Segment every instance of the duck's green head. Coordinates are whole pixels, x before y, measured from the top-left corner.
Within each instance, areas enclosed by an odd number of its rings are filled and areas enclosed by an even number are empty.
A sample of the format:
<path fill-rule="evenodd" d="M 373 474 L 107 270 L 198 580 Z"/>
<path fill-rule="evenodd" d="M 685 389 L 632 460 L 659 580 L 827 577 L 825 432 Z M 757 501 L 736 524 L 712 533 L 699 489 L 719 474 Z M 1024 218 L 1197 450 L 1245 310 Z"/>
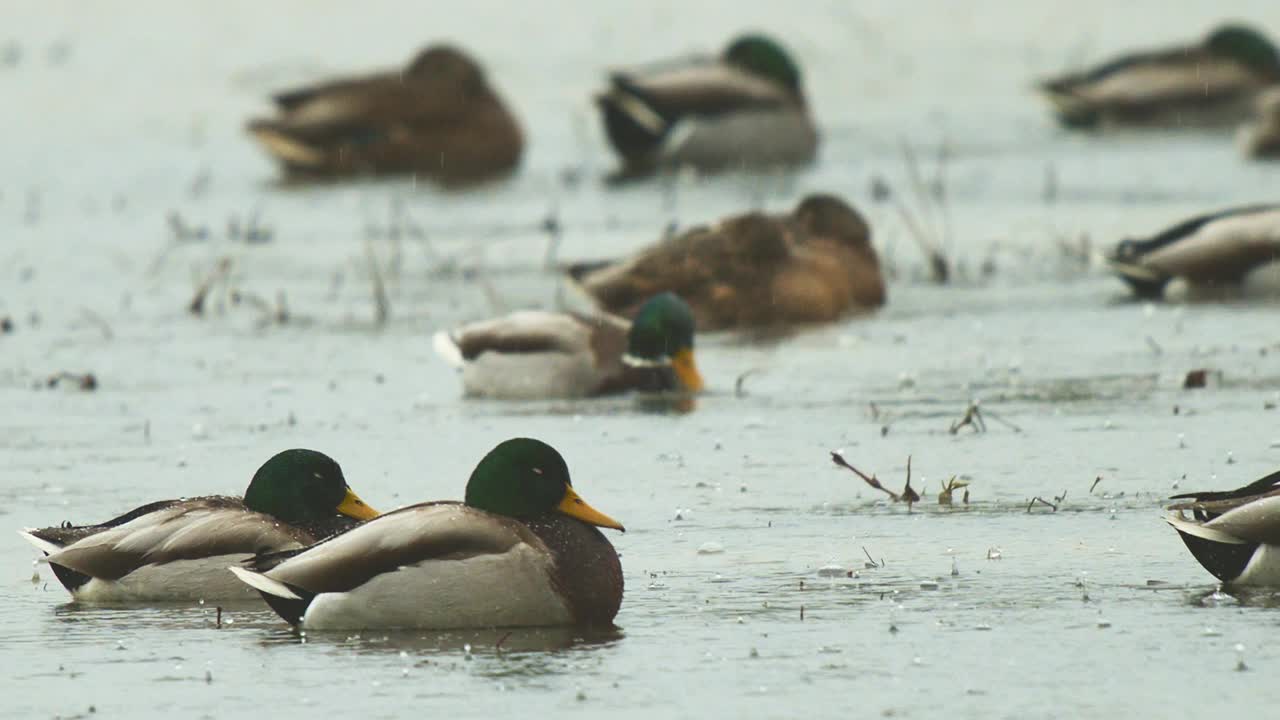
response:
<path fill-rule="evenodd" d="M 627 351 L 623 361 L 635 366 L 670 366 L 683 389 L 693 393 L 703 389 L 704 382 L 697 368 L 693 352 L 695 326 L 693 314 L 689 306 L 674 293 L 666 292 L 653 296 L 642 305 L 636 315 L 629 332 Z"/>
<path fill-rule="evenodd" d="M 760 34 L 745 34 L 734 39 L 724 52 L 725 62 L 742 69 L 752 74 L 780 84 L 797 94 L 801 94 L 801 73 L 798 66 L 782 46 L 770 37 Z"/>
<path fill-rule="evenodd" d="M 1260 32 L 1248 26 L 1230 24 L 1222 26 L 1211 32 L 1204 45 L 1215 55 L 1232 59 L 1249 68 L 1275 75 L 1280 74 L 1280 54 L 1270 40 Z"/>
<path fill-rule="evenodd" d="M 366 520 L 377 517 L 378 513 L 362 501 L 349 487 L 338 463 L 323 453 L 304 449 L 290 449 L 277 454 L 263 464 L 254 476 L 244 495 L 245 506 L 252 510 L 270 515 L 291 524 L 324 521 L 339 513 L 358 520 Z"/>
<path fill-rule="evenodd" d="M 625 530 L 621 524 L 590 506 L 573 490 L 567 466 L 562 456 L 553 447 L 539 440 L 527 438 L 515 438 L 499 444 L 480 461 L 468 481 L 465 498 L 466 505 L 493 513 L 521 519 L 530 519 L 553 512 L 558 512 L 594 526 Z"/>

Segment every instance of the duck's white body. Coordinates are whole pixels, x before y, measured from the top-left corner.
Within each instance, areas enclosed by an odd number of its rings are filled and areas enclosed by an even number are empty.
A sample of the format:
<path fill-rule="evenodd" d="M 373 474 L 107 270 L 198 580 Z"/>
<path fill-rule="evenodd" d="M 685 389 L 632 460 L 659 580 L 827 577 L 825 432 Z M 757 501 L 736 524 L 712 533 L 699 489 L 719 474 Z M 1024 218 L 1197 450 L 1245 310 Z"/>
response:
<path fill-rule="evenodd" d="M 571 609 L 553 584 L 556 565 L 545 544 L 521 523 L 455 503 L 428 503 L 388 513 L 349 532 L 312 547 L 262 573 L 238 567 L 230 568 L 243 582 L 265 594 L 286 600 L 309 601 L 296 624 L 308 630 L 392 628 L 445 629 L 480 627 L 562 625 L 572 621 Z"/>
<path fill-rule="evenodd" d="M 42 561 L 76 573 L 79 584 L 65 584 L 75 600 L 100 603 L 195 601 L 226 601 L 253 597 L 225 568 L 230 564 L 238 563 L 258 553 L 300 548 L 302 544 L 298 531 L 262 514 L 235 505 L 236 501 L 222 497 L 177 502 L 63 545 L 35 534 L 51 532 L 29 529 L 18 533 L 46 555 Z"/>
<path fill-rule="evenodd" d="M 439 332 L 432 338 L 437 353 L 460 370 L 464 391 L 468 396 L 507 399 L 577 398 L 598 394 L 608 381 L 623 371 L 621 360 L 626 344 L 627 321 L 609 316 L 590 318 L 573 314 L 542 311 L 519 311 L 498 318 L 469 324 L 451 332 Z"/>
<path fill-rule="evenodd" d="M 1193 290 L 1242 284 L 1250 273 L 1280 260 L 1280 204 L 1237 208 L 1193 218 L 1166 230 L 1147 240 L 1121 242 L 1111 264 L 1140 294 L 1160 295 L 1169 279 L 1180 278 Z"/>

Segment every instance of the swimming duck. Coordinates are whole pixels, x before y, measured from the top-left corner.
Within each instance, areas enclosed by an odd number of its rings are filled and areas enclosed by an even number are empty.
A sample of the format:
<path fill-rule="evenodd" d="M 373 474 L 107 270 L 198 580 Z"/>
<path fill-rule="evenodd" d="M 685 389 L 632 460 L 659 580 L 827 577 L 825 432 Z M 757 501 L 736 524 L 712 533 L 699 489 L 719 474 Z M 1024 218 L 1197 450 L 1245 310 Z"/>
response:
<path fill-rule="evenodd" d="M 1199 44 L 1133 53 L 1102 64 L 1088 71 L 1068 74 L 1039 84 L 1053 106 L 1061 125 L 1070 128 L 1093 128 L 1104 126 L 1192 127 L 1233 126 L 1250 118 L 1257 93 L 1280 82 L 1280 55 L 1267 37 L 1251 27 L 1228 24 L 1214 29 Z"/>
<path fill-rule="evenodd" d="M 690 304 L 699 330 L 766 327 L 834 321 L 850 310 L 869 310 L 885 303 L 885 289 L 876 253 L 870 242 L 870 229 L 862 216 L 834 195 L 816 194 L 805 197 L 790 214 L 775 215 L 753 212 L 728 218 L 715 225 L 697 227 L 662 241 L 622 261 L 573 265 L 567 269 L 571 278 L 606 311 L 628 317 L 635 316 L 642 300 L 660 292 L 673 291 Z"/>
<path fill-rule="evenodd" d="M 800 68 L 778 42 L 764 35 L 748 34 L 734 39 L 719 58 L 701 58 L 612 73 L 609 88 L 597 96 L 606 134 L 623 162 L 622 177 L 644 175 L 660 169 L 690 167 L 705 171 L 809 164 L 815 157 L 819 135 L 810 117 L 802 87 Z"/>
<path fill-rule="evenodd" d="M 47 556 L 45 560 L 75 600 L 92 602 L 209 601 L 252 597 L 225 569 L 228 564 L 263 552 L 300 548 L 378 515 L 348 487 L 339 465 L 325 454 L 297 448 L 276 454 L 257 471 L 243 497 L 211 496 L 153 502 L 101 524 L 78 526 L 69 525 L 20 531 L 21 535 Z"/>
<path fill-rule="evenodd" d="M 420 52 L 405 69 L 360 77 L 337 80 L 276 94 L 277 118 L 251 120 L 247 129 L 291 176 L 343 176 L 381 174 L 412 174 L 450 185 L 477 182 L 506 175 L 518 165 L 524 142 L 519 126 L 490 85 L 479 65 L 459 48 L 437 44 Z"/>
<path fill-rule="evenodd" d="M 1280 88 L 1276 88 L 1261 95 L 1258 100 L 1256 120 L 1248 126 L 1242 128 L 1240 134 L 1240 142 L 1246 156 L 1258 159 L 1280 159 Z"/>
<path fill-rule="evenodd" d="M 1162 298 L 1166 284 L 1175 277 L 1185 278 L 1191 285 L 1202 287 L 1240 283 L 1249 272 L 1263 265 L 1280 259 L 1280 204 L 1238 207 L 1198 216 L 1182 222 L 1146 239 L 1127 239 L 1120 242 L 1109 260 L 1113 268 L 1139 297 Z"/>
<path fill-rule="evenodd" d="M 568 625 L 610 625 L 621 604 L 624 580 L 617 552 L 597 527 L 624 530 L 621 524 L 591 507 L 574 492 L 565 459 L 553 447 L 536 439 L 516 438 L 500 443 L 480 461 L 467 483 L 464 502 L 438 501 L 409 506 L 386 514 L 351 531 L 300 551 L 262 556 L 230 570 L 260 592 L 269 605 L 289 623 L 306 629 L 422 628 L 427 629 Z"/>
<path fill-rule="evenodd" d="M 1280 585 L 1280 472 L 1275 472 L 1241 488 L 1232 491 L 1184 493 L 1170 499 L 1183 501 L 1169 506 L 1170 515 L 1165 519 L 1180 535 L 1188 549 L 1204 568 L 1224 583 L 1239 585 Z M 1188 510 L 1192 512 L 1192 520 L 1185 517 Z"/>
<path fill-rule="evenodd" d="M 461 370 L 464 389 L 467 395 L 508 399 L 569 398 L 605 395 L 633 390 L 698 392 L 704 386 L 693 355 L 694 319 L 688 305 L 672 293 L 660 293 L 642 304 L 633 323 L 614 316 L 540 311 L 522 311 L 465 326 L 450 333 L 438 332 L 433 340 L 438 353 Z"/>

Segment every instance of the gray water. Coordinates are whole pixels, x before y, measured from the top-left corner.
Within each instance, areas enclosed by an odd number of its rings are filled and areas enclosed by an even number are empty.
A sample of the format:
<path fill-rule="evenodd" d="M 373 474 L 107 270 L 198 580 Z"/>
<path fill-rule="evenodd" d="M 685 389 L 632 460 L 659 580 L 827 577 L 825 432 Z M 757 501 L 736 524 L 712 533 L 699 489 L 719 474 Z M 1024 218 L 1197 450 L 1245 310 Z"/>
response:
<path fill-rule="evenodd" d="M 296 635 L 259 604 L 225 608 L 220 629 L 211 606 L 123 609 L 76 606 L 18 537 L 0 544 L 0 652 L 4 717 L 465 716 L 518 713 L 618 717 L 1170 717 L 1259 715 L 1279 703 L 1276 597 L 1224 595 L 1159 518 L 1162 499 L 1176 490 L 1237 487 L 1280 464 L 1280 341 L 1274 299 L 1158 305 L 1133 303 L 1096 260 L 1098 249 L 1217 206 L 1275 199 L 1280 169 L 1241 161 L 1228 134 L 1074 136 L 1057 131 L 1029 87 L 1035 78 L 1127 48 L 1198 35 L 1219 18 L 1220 3 L 793 3 L 598 3 L 176 3 L 45 2 L 7 11 L 1 28 L 0 309 L 17 327 L 0 341 L 0 517 L 9 528 L 102 520 L 151 499 L 242 490 L 260 462 L 283 447 L 312 446 L 336 457 L 361 495 L 380 509 L 460 495 L 471 467 L 493 444 L 517 434 L 543 438 L 563 451 L 583 497 L 630 528 L 614 535 L 628 583 L 616 635 L 584 637 L 569 631 Z M 840 192 L 867 213 L 894 277 L 883 312 L 780 339 L 700 337 L 698 355 L 712 391 L 687 415 L 643 413 L 631 399 L 521 404 L 464 401 L 454 374 L 430 350 L 431 332 L 512 308 L 580 302 L 543 269 L 549 213 L 564 227 L 559 260 L 613 257 L 654 239 L 669 222 L 698 223 L 756 206 L 779 211 L 814 190 Z M 519 175 L 465 195 L 395 181 L 287 189 L 240 128 L 270 90 L 348 70 L 396 65 L 433 38 L 452 38 L 472 48 L 522 119 L 531 142 Z M 606 66 L 718 47 L 739 28 L 765 28 L 785 38 L 800 58 L 824 139 L 819 165 L 796 175 L 655 182 L 610 191 L 597 181 L 613 165 L 587 99 Z M 900 143 L 913 145 L 927 174 L 947 147 L 948 249 L 962 271 L 953 286 L 934 287 L 897 211 L 870 198 L 877 177 L 914 205 Z M 224 258 L 232 259 L 231 286 L 273 302 L 283 292 L 291 320 L 282 327 L 217 286 L 202 319 L 185 313 L 196 286 Z M 831 449 L 898 489 L 910 455 L 914 484 L 926 497 L 909 513 L 829 462 Z M 375 326 L 367 248 L 373 248 L 389 288 L 390 323 Z M 1264 0 L 1234 3 L 1233 12 L 1280 34 L 1280 8 Z M 954 475 L 971 480 L 969 506 L 938 507 L 938 483 Z M 973 399 L 987 412 L 988 432 L 947 431 Z M 229 239 L 228 223 L 256 214 L 270 242 Z M 60 371 L 95 373 L 95 393 L 43 383 Z M 1183 374 L 1202 366 L 1218 373 L 1205 391 L 1182 390 Z M 177 240 L 167 219 L 173 212 L 208 238 Z"/>

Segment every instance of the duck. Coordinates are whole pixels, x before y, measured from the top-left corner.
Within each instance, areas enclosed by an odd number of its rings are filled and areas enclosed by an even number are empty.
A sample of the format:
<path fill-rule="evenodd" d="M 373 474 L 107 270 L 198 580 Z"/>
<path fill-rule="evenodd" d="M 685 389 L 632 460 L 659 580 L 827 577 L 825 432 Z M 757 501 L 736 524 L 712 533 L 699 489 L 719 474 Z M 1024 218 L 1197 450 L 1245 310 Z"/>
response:
<path fill-rule="evenodd" d="M 572 283 L 605 311 L 625 317 L 634 317 L 644 299 L 658 292 L 675 292 L 690 305 L 699 331 L 775 328 L 835 321 L 851 311 L 868 311 L 886 303 L 886 289 L 868 224 L 859 213 L 835 195 L 815 194 L 804 197 L 789 214 L 771 215 L 754 211 L 724 219 L 714 225 L 694 227 L 669 237 L 622 260 L 571 264 L 565 269 Z"/>
<path fill-rule="evenodd" d="M 1166 521 L 1177 531 L 1189 550 L 1202 567 L 1225 584 L 1243 586 L 1280 586 L 1280 470 L 1236 490 L 1191 492 L 1173 496 L 1172 500 L 1180 501 L 1169 506 Z"/>
<path fill-rule="evenodd" d="M 1245 156 L 1255 159 L 1280 160 L 1280 87 L 1261 94 L 1257 102 L 1257 111 L 1255 121 L 1242 128 L 1239 135 L 1239 141 Z"/>
<path fill-rule="evenodd" d="M 688 168 L 703 172 L 807 165 L 816 158 L 819 136 L 806 102 L 799 65 L 776 39 L 763 34 L 751 33 L 734 38 L 718 58 L 702 57 L 611 72 L 607 89 L 595 96 L 607 138 L 623 163 L 617 179 L 646 176 L 660 170 Z"/>
<path fill-rule="evenodd" d="M 357 77 L 337 79 L 275 94 L 276 116 L 249 121 L 247 131 L 282 167 L 287 177 L 300 178 L 409 174 L 448 186 L 469 185 L 510 175 L 521 159 L 524 142 L 519 124 L 489 83 L 480 65 L 459 47 L 439 43 L 423 50 L 403 69 Z"/>
<path fill-rule="evenodd" d="M 1191 286 L 1202 288 L 1240 284 L 1251 271 L 1280 259 L 1280 204 L 1261 204 L 1224 209 L 1196 216 L 1165 229 L 1148 238 L 1121 240 L 1108 260 L 1113 269 L 1130 287 L 1139 298 L 1162 299 L 1169 280 L 1183 277 Z"/>
<path fill-rule="evenodd" d="M 227 564 L 262 553 L 303 547 L 379 515 L 350 489 L 337 462 L 321 452 L 292 448 L 274 455 L 256 471 L 243 497 L 209 496 L 151 502 L 100 524 L 85 525 L 64 524 L 48 528 L 22 530 L 19 534 L 44 554 L 44 560 L 75 601 L 94 603 L 123 603 L 157 601 L 185 602 L 251 599 L 254 595 L 225 571 Z"/>
<path fill-rule="evenodd" d="M 594 397 L 632 391 L 698 393 L 705 386 L 693 355 L 695 324 L 691 308 L 675 294 L 666 291 L 649 298 L 639 309 L 633 322 L 612 315 L 526 310 L 436 333 L 432 342 L 438 354 L 460 370 L 466 396 L 502 399 L 541 399 Z"/>
<path fill-rule="evenodd" d="M 1052 105 L 1059 123 L 1069 129 L 1094 129 L 1102 127 L 1154 127 L 1158 128 L 1235 126 L 1251 117 L 1256 96 L 1265 89 L 1280 83 L 1280 53 L 1264 33 L 1249 26 L 1232 23 L 1216 27 L 1197 43 L 1129 53 L 1082 72 L 1071 73 L 1041 82 L 1039 88 Z"/>
<path fill-rule="evenodd" d="M 269 606 L 289 624 L 304 630 L 426 629 L 441 630 L 488 627 L 578 626 L 611 627 L 622 601 L 624 582 L 618 553 L 599 528 L 624 531 L 623 525 L 586 503 L 574 490 L 566 461 L 554 447 L 538 439 L 518 437 L 499 443 L 480 460 L 467 482 L 464 501 L 430 501 L 391 511 L 352 530 L 301 550 L 260 556 L 229 568 L 241 581 L 259 591 Z"/>

